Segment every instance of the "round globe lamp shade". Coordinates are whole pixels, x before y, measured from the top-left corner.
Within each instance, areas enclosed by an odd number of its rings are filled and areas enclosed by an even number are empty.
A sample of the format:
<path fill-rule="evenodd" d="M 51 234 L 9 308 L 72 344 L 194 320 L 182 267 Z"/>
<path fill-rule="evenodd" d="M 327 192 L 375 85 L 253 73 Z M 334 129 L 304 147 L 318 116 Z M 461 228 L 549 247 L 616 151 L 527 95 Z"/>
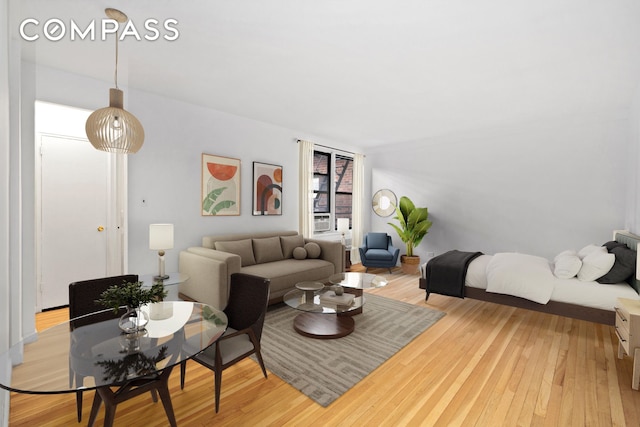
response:
<path fill-rule="evenodd" d="M 142 147 L 144 140 L 144 130 L 138 119 L 130 113 L 123 109 L 123 91 L 111 88 L 110 91 L 110 100 L 109 107 L 96 110 L 88 117 L 85 127 L 86 133 L 89 140 L 96 149 L 107 152 L 123 154 L 130 154 L 135 153 Z"/>

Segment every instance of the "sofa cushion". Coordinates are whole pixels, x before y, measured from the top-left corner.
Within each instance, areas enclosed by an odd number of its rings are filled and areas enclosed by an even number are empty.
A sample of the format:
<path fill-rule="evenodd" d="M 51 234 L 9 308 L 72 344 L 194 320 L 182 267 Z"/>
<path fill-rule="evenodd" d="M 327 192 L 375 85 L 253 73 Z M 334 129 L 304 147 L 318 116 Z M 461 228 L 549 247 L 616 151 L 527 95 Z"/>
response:
<path fill-rule="evenodd" d="M 371 248 L 375 249 L 382 249 L 386 250 L 388 247 L 388 235 L 385 233 L 368 233 L 367 238 L 367 246 L 370 250 Z"/>
<path fill-rule="evenodd" d="M 280 238 L 278 237 L 272 237 L 268 238 L 252 239 L 254 255 L 257 264 L 269 262 L 278 261 L 284 259 L 281 247 Z"/>
<path fill-rule="evenodd" d="M 256 264 L 253 252 L 252 241 L 251 239 L 244 239 L 246 240 L 228 241 L 219 241 L 215 242 L 215 249 L 226 252 L 233 253 L 241 257 L 241 263 L 242 267 L 249 266 Z"/>
<path fill-rule="evenodd" d="M 298 247 L 303 247 L 305 243 L 302 235 L 297 235 L 293 236 L 280 236 L 280 241 L 282 249 L 283 257 L 287 259 L 292 257 L 294 249 Z"/>
<path fill-rule="evenodd" d="M 302 260 L 288 259 L 262 264 L 258 264 L 242 268 L 241 272 L 271 279 L 270 288 L 270 298 L 277 298 L 295 287 L 295 284 L 304 281 L 318 281 L 327 279 L 334 274 L 334 267 L 332 263 L 321 259 L 306 259 Z"/>
<path fill-rule="evenodd" d="M 368 249 L 366 252 L 366 259 L 369 260 L 388 261 L 393 260 L 393 254 L 386 249 Z"/>
<path fill-rule="evenodd" d="M 307 251 L 303 248 L 305 247 L 296 247 L 293 251 L 293 258 L 297 260 L 301 260 L 307 258 Z"/>
<path fill-rule="evenodd" d="M 312 259 L 320 257 L 321 252 L 321 248 L 320 247 L 317 243 L 313 242 L 309 242 L 304 245 L 304 249 L 305 249 L 307 253 L 307 257 Z"/>

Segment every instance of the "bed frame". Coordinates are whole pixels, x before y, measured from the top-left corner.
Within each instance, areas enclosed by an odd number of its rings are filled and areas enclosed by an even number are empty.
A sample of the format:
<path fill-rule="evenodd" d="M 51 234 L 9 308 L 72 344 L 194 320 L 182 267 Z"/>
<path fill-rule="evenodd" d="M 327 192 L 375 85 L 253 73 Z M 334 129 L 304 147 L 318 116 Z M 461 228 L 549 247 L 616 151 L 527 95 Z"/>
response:
<path fill-rule="evenodd" d="M 546 304 L 541 304 L 525 299 L 508 295 L 487 292 L 486 290 L 477 288 L 465 287 L 465 297 L 489 302 L 557 315 L 609 325 L 615 325 L 615 311 L 611 311 L 587 307 L 573 304 L 551 301 Z M 638 243 L 640 242 L 640 236 L 635 235 L 626 230 L 614 230 L 613 235 L 613 239 L 626 245 L 633 250 L 637 250 Z M 638 257 L 636 272 L 636 277 L 630 279 L 630 284 L 636 291 L 640 293 L 640 282 L 637 277 L 640 273 L 640 254 Z M 426 290 L 426 278 L 420 277 L 420 287 Z"/>

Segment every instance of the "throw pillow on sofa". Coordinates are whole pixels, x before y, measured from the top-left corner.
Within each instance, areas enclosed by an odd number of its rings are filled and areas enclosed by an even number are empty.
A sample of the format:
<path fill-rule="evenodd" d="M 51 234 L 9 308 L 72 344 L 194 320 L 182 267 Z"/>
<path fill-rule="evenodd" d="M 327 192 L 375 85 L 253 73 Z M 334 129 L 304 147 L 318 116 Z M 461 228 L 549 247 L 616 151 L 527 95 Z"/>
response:
<path fill-rule="evenodd" d="M 319 257 L 321 253 L 321 249 L 319 245 L 317 243 L 313 242 L 309 242 L 304 245 L 304 249 L 306 250 L 308 259 L 309 258 L 317 258 Z"/>
<path fill-rule="evenodd" d="M 304 246 L 304 239 L 302 235 L 294 235 L 292 236 L 280 236 L 280 241 L 282 249 L 283 257 L 286 259 L 293 257 L 293 252 L 295 248 Z"/>
<path fill-rule="evenodd" d="M 276 261 L 283 260 L 284 258 L 281 247 L 280 238 L 277 236 L 268 238 L 252 239 L 255 259 L 258 264 L 266 263 Z"/>
<path fill-rule="evenodd" d="M 246 240 L 228 241 L 221 241 L 215 242 L 215 249 L 218 250 L 235 254 L 241 256 L 241 266 L 243 267 L 253 265 L 257 264 L 256 263 L 253 252 L 252 242 L 251 239 L 244 239 Z"/>
<path fill-rule="evenodd" d="M 303 247 L 296 247 L 293 251 L 293 258 L 295 258 L 297 260 L 302 260 L 306 258 L 307 256 L 307 252 L 305 248 Z"/>

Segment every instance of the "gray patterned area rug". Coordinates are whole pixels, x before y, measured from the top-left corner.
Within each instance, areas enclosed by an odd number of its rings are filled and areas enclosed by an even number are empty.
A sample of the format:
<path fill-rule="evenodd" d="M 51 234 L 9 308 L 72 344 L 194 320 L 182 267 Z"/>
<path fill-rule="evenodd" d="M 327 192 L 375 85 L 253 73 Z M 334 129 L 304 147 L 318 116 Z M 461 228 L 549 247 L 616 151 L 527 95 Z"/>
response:
<path fill-rule="evenodd" d="M 355 331 L 346 337 L 326 340 L 309 338 L 299 335 L 293 328 L 293 318 L 301 312 L 281 304 L 267 312 L 261 343 L 263 358 L 267 369 L 321 405 L 326 407 L 419 335 L 445 315 L 445 313 L 371 294 L 365 294 L 366 301 L 362 314 L 355 316 Z"/>

